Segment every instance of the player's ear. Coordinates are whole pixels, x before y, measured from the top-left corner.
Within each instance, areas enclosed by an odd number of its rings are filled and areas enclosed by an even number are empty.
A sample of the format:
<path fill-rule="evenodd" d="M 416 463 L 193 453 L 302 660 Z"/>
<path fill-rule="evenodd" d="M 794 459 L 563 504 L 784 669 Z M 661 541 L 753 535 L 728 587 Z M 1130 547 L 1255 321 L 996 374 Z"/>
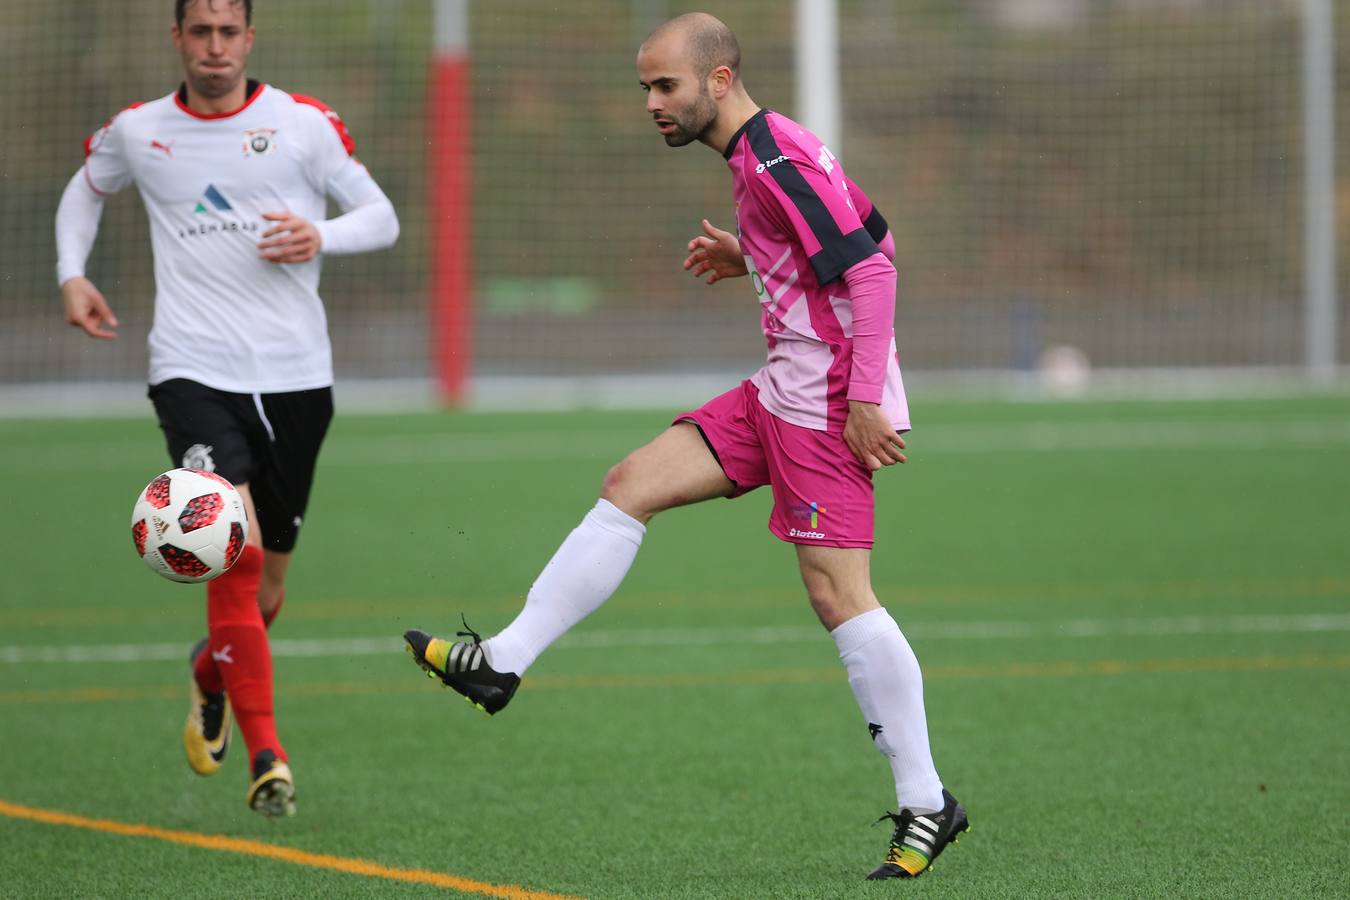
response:
<path fill-rule="evenodd" d="M 730 91 L 734 81 L 734 74 L 728 66 L 718 66 L 710 73 L 711 89 L 714 98 L 720 100 Z"/>

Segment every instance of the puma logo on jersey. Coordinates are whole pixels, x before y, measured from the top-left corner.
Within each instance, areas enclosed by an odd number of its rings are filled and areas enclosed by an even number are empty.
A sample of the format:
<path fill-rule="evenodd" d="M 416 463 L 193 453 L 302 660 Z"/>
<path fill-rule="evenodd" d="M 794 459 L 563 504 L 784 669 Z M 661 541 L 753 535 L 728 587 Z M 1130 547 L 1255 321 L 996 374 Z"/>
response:
<path fill-rule="evenodd" d="M 152 139 L 149 148 L 162 151 L 167 157 L 171 158 L 173 157 L 172 148 L 175 141 L 169 141 L 167 144 L 157 140 Z"/>

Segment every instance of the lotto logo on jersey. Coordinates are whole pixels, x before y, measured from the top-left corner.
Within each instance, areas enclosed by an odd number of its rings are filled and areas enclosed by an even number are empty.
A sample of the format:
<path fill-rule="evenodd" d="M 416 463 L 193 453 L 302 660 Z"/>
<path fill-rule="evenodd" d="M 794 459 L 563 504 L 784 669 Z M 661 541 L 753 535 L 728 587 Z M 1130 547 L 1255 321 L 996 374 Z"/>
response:
<path fill-rule="evenodd" d="M 244 131 L 243 151 L 245 156 L 263 156 L 273 154 L 276 148 L 275 134 L 277 129 L 271 128 L 257 128 Z"/>

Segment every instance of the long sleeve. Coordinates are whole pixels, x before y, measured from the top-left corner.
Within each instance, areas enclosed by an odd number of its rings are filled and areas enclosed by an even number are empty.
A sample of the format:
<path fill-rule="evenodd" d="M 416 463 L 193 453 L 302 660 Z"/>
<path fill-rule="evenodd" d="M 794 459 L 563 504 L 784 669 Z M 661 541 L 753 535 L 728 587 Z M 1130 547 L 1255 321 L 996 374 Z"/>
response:
<path fill-rule="evenodd" d="M 387 248 L 395 244 L 400 232 L 400 225 L 393 205 L 383 193 L 376 188 L 378 195 L 334 218 L 316 223 L 321 239 L 320 252 L 326 255 L 351 254 Z"/>
<path fill-rule="evenodd" d="M 55 228 L 58 255 L 57 270 L 58 285 L 85 274 L 85 265 L 96 238 L 104 204 L 103 196 L 93 189 L 83 166 L 72 178 L 65 188 L 56 213 Z"/>
<path fill-rule="evenodd" d="M 866 259 L 855 264 L 844 272 L 843 278 L 849 289 L 852 309 L 853 351 L 851 372 L 847 399 L 879 404 L 882 400 L 888 363 L 893 347 L 897 276 L 895 269 L 882 253 L 874 253 Z"/>

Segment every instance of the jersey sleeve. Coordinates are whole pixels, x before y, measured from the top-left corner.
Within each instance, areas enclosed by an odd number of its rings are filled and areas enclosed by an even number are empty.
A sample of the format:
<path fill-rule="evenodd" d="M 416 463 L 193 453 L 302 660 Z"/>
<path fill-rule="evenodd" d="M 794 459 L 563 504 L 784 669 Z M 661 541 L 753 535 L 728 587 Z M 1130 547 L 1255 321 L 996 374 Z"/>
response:
<path fill-rule="evenodd" d="M 889 226 L 887 222 L 868 196 L 852 179 L 845 176 L 845 186 L 852 201 L 853 206 L 870 237 L 879 245 L 883 242 L 889 232 Z"/>
<path fill-rule="evenodd" d="M 333 197 L 344 211 L 384 199 L 384 195 L 364 166 L 355 157 L 355 141 L 338 113 L 319 100 L 302 95 L 292 95 L 297 102 L 312 111 L 306 114 L 310 125 L 312 171 L 316 188 Z"/>
<path fill-rule="evenodd" d="M 90 188 L 100 195 L 117 193 L 130 185 L 133 180 L 133 174 L 128 164 L 123 140 L 126 123 L 123 114 L 128 109 L 139 107 L 141 103 L 135 103 L 113 116 L 84 141 L 85 164 L 84 172 Z"/>
<path fill-rule="evenodd" d="M 855 208 L 842 172 L 834 179 L 824 166 L 827 162 L 832 170 L 838 168 L 837 162 L 822 148 L 824 162 L 803 160 L 794 154 L 776 160 L 757 169 L 752 178 L 758 199 L 789 234 L 799 241 L 809 258 L 819 284 L 824 285 L 839 280 L 850 267 L 880 251 L 877 243 Z"/>

